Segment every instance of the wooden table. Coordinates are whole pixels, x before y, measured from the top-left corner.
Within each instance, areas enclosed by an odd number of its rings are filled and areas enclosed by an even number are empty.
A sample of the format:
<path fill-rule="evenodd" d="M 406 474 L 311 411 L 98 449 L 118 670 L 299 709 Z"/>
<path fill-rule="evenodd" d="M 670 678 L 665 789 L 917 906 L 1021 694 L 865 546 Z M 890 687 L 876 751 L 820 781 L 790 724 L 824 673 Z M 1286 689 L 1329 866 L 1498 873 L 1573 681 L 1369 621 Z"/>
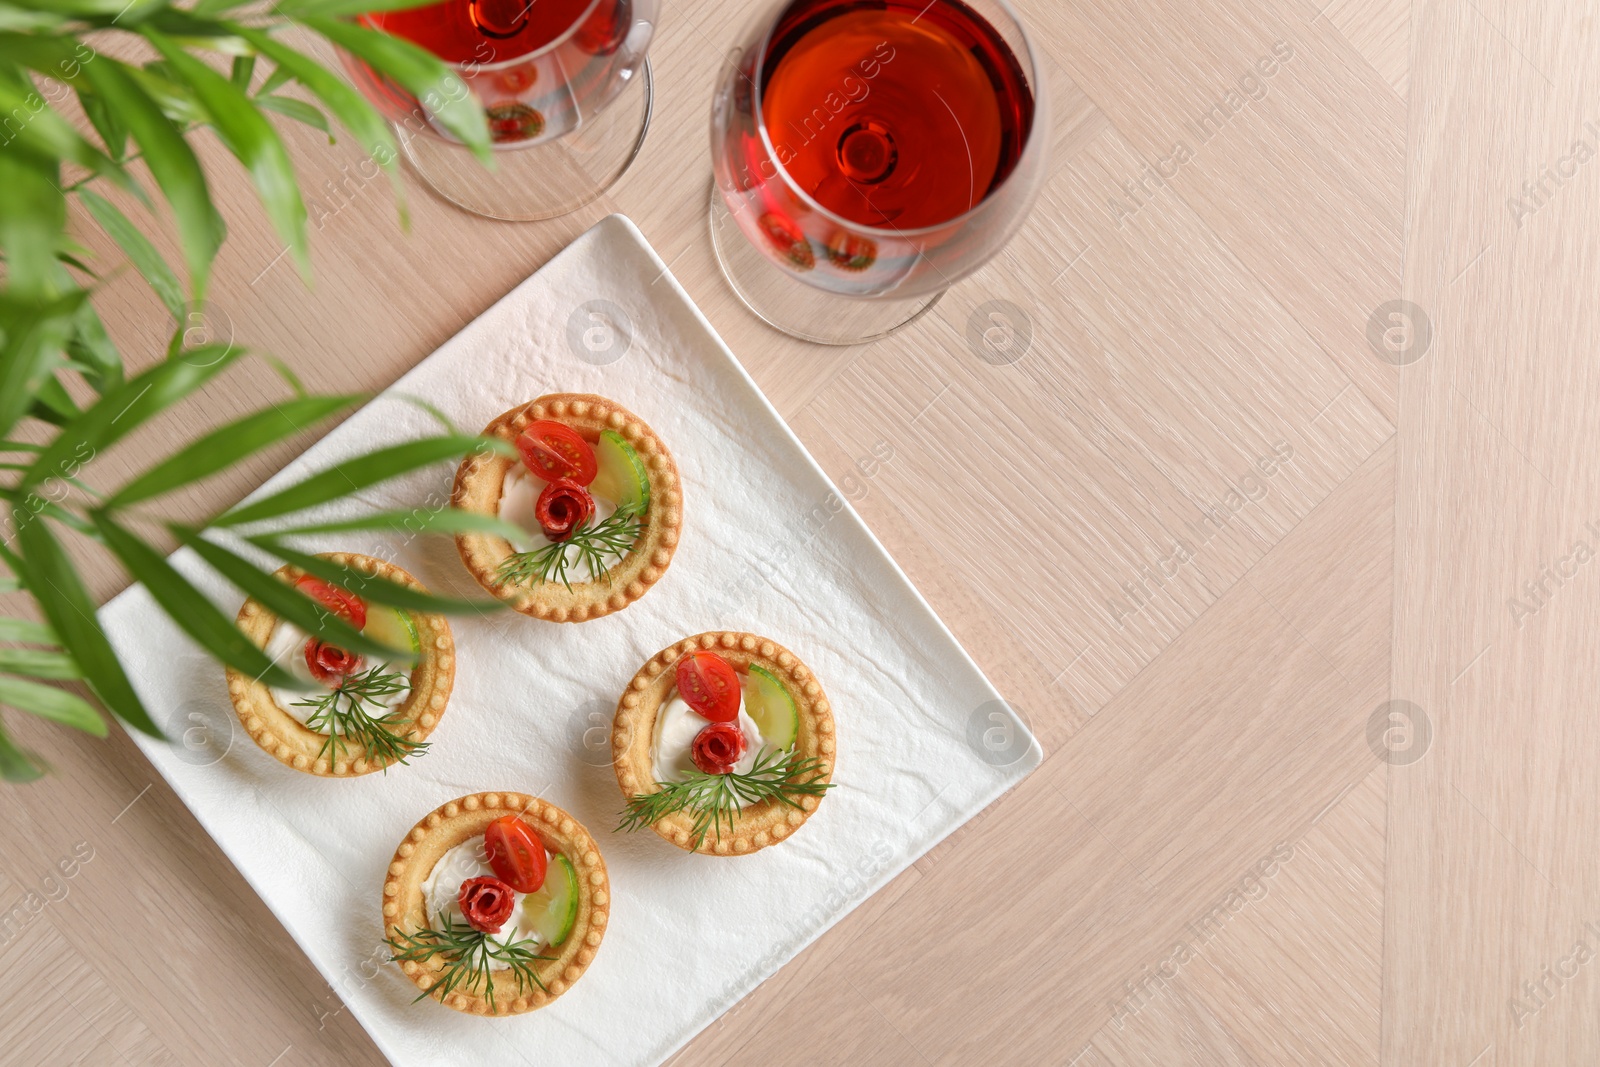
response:
<path fill-rule="evenodd" d="M 1588 963 L 1600 952 L 1600 781 L 1593 667 L 1600 614 L 1599 507 L 1596 273 L 1600 42 L 1593 15 L 1555 0 L 1021 0 L 1050 64 L 1055 150 L 1050 179 L 1024 233 L 905 332 L 864 348 L 817 348 L 771 333 L 736 303 L 714 266 L 706 230 L 708 95 L 745 5 L 669 3 L 654 53 L 658 112 L 643 156 L 605 202 L 551 223 L 509 226 L 467 217 L 416 190 L 411 235 L 400 234 L 387 190 L 352 176 L 358 149 L 290 131 L 315 220 L 316 287 L 306 291 L 271 235 L 240 170 L 211 154 L 230 226 L 210 326 L 334 389 L 381 389 L 607 211 L 631 215 L 822 464 L 838 479 L 883 441 L 894 450 L 854 504 L 1047 746 L 1044 768 L 922 860 L 690 1044 L 674 1064 L 1591 1064 L 1600 1061 L 1600 984 Z M 37 891 L 44 907 L 0 946 L 0 1061 L 19 1064 L 377 1064 L 381 1058 L 329 987 L 124 736 L 97 743 L 12 718 L 24 740 L 55 762 L 54 778 L 6 793 L 0 829 L 0 908 Z M 240 412 L 281 384 L 254 362 L 99 463 L 106 485 L 184 435 Z M 96 297 L 126 353 L 148 362 L 165 330 L 156 300 L 126 273 Z M 985 361 L 966 338 L 975 307 L 1000 298 L 1021 308 L 1032 336 L 1014 363 Z M 301 439 L 180 501 L 196 517 L 231 503 L 306 445 Z M 1373 347 L 1395 299 L 1420 307 L 1432 336 L 1398 348 Z M 109 597 L 124 579 L 95 563 L 96 592 Z"/>

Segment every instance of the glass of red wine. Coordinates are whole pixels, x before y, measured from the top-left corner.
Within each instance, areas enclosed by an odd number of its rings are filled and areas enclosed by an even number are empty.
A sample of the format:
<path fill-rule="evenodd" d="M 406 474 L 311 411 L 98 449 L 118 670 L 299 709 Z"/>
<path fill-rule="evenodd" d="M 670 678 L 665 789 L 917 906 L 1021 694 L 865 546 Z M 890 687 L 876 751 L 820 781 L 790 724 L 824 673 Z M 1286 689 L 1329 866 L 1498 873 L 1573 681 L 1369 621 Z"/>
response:
<path fill-rule="evenodd" d="M 760 317 L 785 333 L 821 343 L 851 344 L 882 336 L 926 312 L 950 285 L 984 265 L 1020 227 L 1044 178 L 1049 130 L 1040 59 L 1006 0 L 782 0 L 764 14 L 733 56 L 713 102 L 711 232 L 719 263 L 738 296 Z"/>
<path fill-rule="evenodd" d="M 421 177 L 440 195 L 468 211 L 495 218 L 528 221 L 563 215 L 597 198 L 627 170 L 643 142 L 651 114 L 652 90 L 646 51 L 657 21 L 658 0 L 445 0 L 425 6 L 363 14 L 360 23 L 418 44 L 451 64 L 486 111 L 496 166 L 487 168 L 413 95 L 346 52 L 342 58 L 355 83 L 393 123 L 405 155 Z"/>

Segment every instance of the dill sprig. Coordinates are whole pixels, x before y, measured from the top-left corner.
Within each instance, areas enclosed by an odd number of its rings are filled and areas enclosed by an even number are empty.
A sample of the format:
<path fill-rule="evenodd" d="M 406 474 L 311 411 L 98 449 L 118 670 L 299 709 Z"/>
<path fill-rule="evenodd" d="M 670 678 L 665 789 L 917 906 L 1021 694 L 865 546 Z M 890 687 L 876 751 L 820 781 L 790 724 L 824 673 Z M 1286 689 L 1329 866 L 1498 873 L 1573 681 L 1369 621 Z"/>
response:
<path fill-rule="evenodd" d="M 636 830 L 682 810 L 694 813 L 693 848 L 699 848 L 709 831 L 718 841 L 724 824 L 730 831 L 738 814 L 746 806 L 774 798 L 791 807 L 800 808 L 797 796 L 822 796 L 833 784 L 820 781 L 824 775 L 819 758 L 800 758 L 797 752 L 763 748 L 748 773 L 707 774 L 696 769 L 677 782 L 657 782 L 658 792 L 634 795 L 628 802 L 617 830 Z"/>
<path fill-rule="evenodd" d="M 363 672 L 345 676 L 339 684 L 326 693 L 296 702 L 293 706 L 311 709 L 304 723 L 310 730 L 328 735 L 318 755 L 338 761 L 348 741 L 364 746 L 369 759 L 406 764 L 408 756 L 424 754 L 429 742 L 413 741 L 398 731 L 408 724 L 400 706 L 376 715 L 365 709 L 368 704 L 381 709 L 383 699 L 405 690 L 410 684 L 402 674 L 385 670 L 386 664 L 378 664 Z"/>
<path fill-rule="evenodd" d="M 638 539 L 642 524 L 640 508 L 632 502 L 621 505 L 604 522 L 583 524 L 565 541 L 555 542 L 536 550 L 512 554 L 501 563 L 498 573 L 499 582 L 511 584 L 560 581 L 570 592 L 572 587 L 568 574 L 569 568 L 579 559 L 586 561 L 592 574 L 605 576 L 605 581 L 610 582 L 609 568 L 626 556 Z M 569 559 L 568 548 L 576 550 Z"/>
<path fill-rule="evenodd" d="M 392 951 L 390 962 L 425 962 L 439 955 L 445 961 L 440 980 L 419 995 L 413 1003 L 437 992 L 441 1000 L 459 986 L 485 997 L 492 1012 L 495 1008 L 495 988 L 489 965 L 491 961 L 504 963 L 524 989 L 535 985 L 541 992 L 546 990 L 532 966 L 535 962 L 553 960 L 558 957 L 536 954 L 537 942 L 533 937 L 502 944 L 491 940 L 488 935 L 464 922 L 458 924 L 448 915 L 443 915 L 443 926 L 432 926 L 384 940 Z"/>

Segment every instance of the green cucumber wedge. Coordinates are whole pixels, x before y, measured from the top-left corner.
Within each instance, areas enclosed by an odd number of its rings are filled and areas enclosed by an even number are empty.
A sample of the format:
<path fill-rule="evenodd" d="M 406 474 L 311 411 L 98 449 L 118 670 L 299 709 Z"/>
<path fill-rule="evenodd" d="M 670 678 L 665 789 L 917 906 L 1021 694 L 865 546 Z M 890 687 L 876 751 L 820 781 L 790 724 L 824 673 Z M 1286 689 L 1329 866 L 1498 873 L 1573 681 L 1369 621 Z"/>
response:
<path fill-rule="evenodd" d="M 774 674 L 758 664 L 751 664 L 744 688 L 745 709 L 760 731 L 765 742 L 781 750 L 793 748 L 798 730 L 798 710 L 792 696 Z"/>
<path fill-rule="evenodd" d="M 642 515 L 648 508 L 650 500 L 650 483 L 645 465 L 633 447 L 617 431 L 607 430 L 601 433 L 595 447 L 598 471 L 589 488 L 592 493 L 615 502 L 619 507 L 625 504 L 635 504 L 637 514 Z"/>
<path fill-rule="evenodd" d="M 544 884 L 536 891 L 527 895 L 522 902 L 524 918 L 546 945 L 559 945 L 571 934 L 577 918 L 579 899 L 579 885 L 576 872 L 571 863 L 563 854 L 556 853 L 551 855 Z"/>
<path fill-rule="evenodd" d="M 371 605 L 366 625 L 363 632 L 374 640 L 396 650 L 408 651 L 413 659 L 421 656 L 421 642 L 419 632 L 409 612 L 385 606 Z"/>

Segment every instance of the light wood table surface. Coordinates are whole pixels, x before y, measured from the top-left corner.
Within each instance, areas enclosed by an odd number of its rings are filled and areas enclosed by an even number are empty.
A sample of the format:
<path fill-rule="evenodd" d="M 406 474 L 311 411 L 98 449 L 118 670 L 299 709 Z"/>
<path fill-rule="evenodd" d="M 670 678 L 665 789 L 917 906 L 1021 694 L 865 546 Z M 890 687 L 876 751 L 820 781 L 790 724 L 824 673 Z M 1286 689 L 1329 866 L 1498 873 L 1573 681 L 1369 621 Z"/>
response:
<path fill-rule="evenodd" d="M 838 480 L 882 442 L 894 450 L 854 505 L 1046 745 L 1044 767 L 864 905 L 677 1055 L 676 1067 L 729 1064 L 1365 1064 L 1488 1067 L 1600 1063 L 1600 730 L 1595 703 L 1600 612 L 1598 245 L 1600 234 L 1600 33 L 1591 4 L 1521 0 L 1019 0 L 1050 64 L 1055 158 L 1032 220 L 1005 252 L 906 331 L 867 347 L 823 349 L 776 335 L 743 310 L 716 271 L 706 232 L 708 94 L 747 5 L 670 0 L 654 50 L 657 117 L 641 159 L 604 202 L 556 222 L 512 226 L 468 218 L 415 189 L 412 233 L 399 232 L 388 190 L 350 177 L 359 150 L 289 131 L 314 206 L 316 286 L 307 291 L 272 237 L 241 172 L 210 154 L 232 232 L 220 263 L 211 327 L 335 390 L 381 389 L 608 211 L 630 214 L 823 466 Z M 56 763 L 55 777 L 0 799 L 0 909 L 82 854 L 41 915 L 0 948 L 0 1061 L 9 1064 L 379 1064 L 381 1057 L 320 976 L 125 736 L 97 742 L 13 720 L 23 740 Z M 93 476 L 113 485 L 140 460 L 282 388 L 266 365 L 252 362 L 103 460 Z M 163 312 L 138 280 L 121 274 L 96 299 L 126 352 L 145 362 L 160 348 Z M 968 339 L 969 316 L 990 299 L 1020 307 L 1030 336 L 1011 363 L 986 361 Z M 300 439 L 183 498 L 184 514 L 206 515 L 238 499 L 309 442 Z M 1379 354 L 1368 329 L 1398 299 L 1422 310 L 1430 336 Z M 91 561 L 102 597 L 124 579 Z"/>

